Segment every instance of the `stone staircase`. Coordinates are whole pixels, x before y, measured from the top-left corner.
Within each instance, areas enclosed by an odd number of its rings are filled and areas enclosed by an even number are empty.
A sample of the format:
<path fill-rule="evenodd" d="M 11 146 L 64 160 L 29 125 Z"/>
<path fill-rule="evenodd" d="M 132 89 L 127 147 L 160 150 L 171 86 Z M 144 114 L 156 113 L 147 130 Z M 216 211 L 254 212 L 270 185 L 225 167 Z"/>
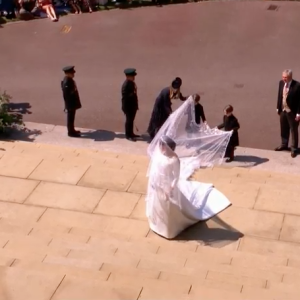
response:
<path fill-rule="evenodd" d="M 0 300 L 112 300 L 116 299 L 165 300 L 178 299 L 189 300 L 257 300 L 298 300 L 300 279 L 300 200 L 300 177 L 244 168 L 218 168 L 199 170 L 193 178 L 205 182 L 213 182 L 234 204 L 215 218 L 205 223 L 201 223 L 188 230 L 175 240 L 168 241 L 150 231 L 145 216 L 146 173 L 148 157 L 23 142 L 0 142 Z"/>

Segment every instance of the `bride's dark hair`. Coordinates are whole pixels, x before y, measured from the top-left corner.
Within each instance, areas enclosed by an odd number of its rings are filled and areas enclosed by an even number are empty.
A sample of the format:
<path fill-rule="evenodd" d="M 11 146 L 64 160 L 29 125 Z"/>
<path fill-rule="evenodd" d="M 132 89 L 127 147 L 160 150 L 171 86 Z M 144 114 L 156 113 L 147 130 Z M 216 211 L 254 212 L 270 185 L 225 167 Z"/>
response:
<path fill-rule="evenodd" d="M 175 151 L 176 145 L 175 141 L 174 141 L 169 137 L 165 135 L 163 135 L 160 139 L 161 143 L 166 145 L 173 151 Z"/>

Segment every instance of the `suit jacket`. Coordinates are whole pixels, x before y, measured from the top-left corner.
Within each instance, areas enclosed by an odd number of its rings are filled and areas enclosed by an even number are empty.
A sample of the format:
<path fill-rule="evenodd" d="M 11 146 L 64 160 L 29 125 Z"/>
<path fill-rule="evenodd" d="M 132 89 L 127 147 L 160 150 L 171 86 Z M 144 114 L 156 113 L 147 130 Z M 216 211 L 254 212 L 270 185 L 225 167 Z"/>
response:
<path fill-rule="evenodd" d="M 292 80 L 286 100 L 289 107 L 294 115 L 299 114 L 300 114 L 300 83 L 294 80 Z M 279 83 L 277 106 L 278 113 L 281 113 L 283 110 L 282 100 L 283 96 L 284 81 L 282 79 Z"/>
<path fill-rule="evenodd" d="M 221 123 L 218 127 L 218 129 L 223 129 L 223 127 L 225 131 L 229 131 L 233 130 L 233 132 L 228 145 L 234 147 L 239 146 L 239 139 L 238 130 L 240 129 L 240 125 L 237 119 L 234 115 L 230 115 L 228 116 L 224 116 L 223 119 L 223 123 Z"/>
<path fill-rule="evenodd" d="M 75 81 L 72 78 L 65 76 L 62 82 L 61 83 L 61 87 L 63 92 L 63 96 L 65 104 L 65 109 L 68 110 L 76 110 L 82 108 L 79 95 L 76 85 Z"/>
<path fill-rule="evenodd" d="M 126 79 L 123 84 L 122 87 L 121 91 L 122 95 L 122 111 L 125 113 L 136 111 L 139 109 L 138 104 L 137 90 L 135 82 Z"/>
<path fill-rule="evenodd" d="M 201 118 L 203 123 L 204 121 L 205 123 L 206 119 L 204 112 L 203 106 L 199 103 L 198 102 L 195 106 L 195 122 L 198 124 L 202 123 L 201 122 Z"/>

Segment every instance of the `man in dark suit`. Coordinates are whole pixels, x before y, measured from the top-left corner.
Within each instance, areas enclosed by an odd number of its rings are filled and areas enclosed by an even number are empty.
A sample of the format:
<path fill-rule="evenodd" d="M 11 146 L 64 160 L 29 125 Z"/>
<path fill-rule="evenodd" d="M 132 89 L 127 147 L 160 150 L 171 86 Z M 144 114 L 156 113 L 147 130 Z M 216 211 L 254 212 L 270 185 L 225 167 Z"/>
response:
<path fill-rule="evenodd" d="M 280 117 L 281 137 L 281 145 L 274 150 L 277 151 L 281 151 L 288 150 L 289 139 L 290 133 L 292 138 L 291 151 L 291 155 L 293 158 L 296 157 L 298 149 L 298 129 L 300 118 L 300 83 L 292 79 L 292 70 L 285 70 L 282 74 L 282 79 L 279 83 L 278 97 L 277 104 L 277 112 Z"/>
<path fill-rule="evenodd" d="M 65 110 L 67 113 L 67 122 L 68 136 L 73 137 L 80 137 L 80 131 L 75 130 L 74 124 L 75 120 L 76 110 L 80 109 L 82 107 L 81 104 L 79 94 L 77 88 L 76 83 L 74 80 L 75 72 L 74 66 L 70 66 L 63 68 L 64 74 L 65 72 L 65 77 L 61 83 L 61 87 L 63 92 L 63 96 L 65 104 Z"/>
<path fill-rule="evenodd" d="M 121 92 L 122 94 L 122 110 L 125 115 L 126 119 L 125 124 L 125 133 L 126 139 L 135 142 L 139 136 L 134 133 L 134 122 L 137 110 L 140 108 L 138 106 L 137 87 L 135 83 L 136 69 L 132 68 L 124 69 L 124 71 L 126 78 L 122 86 Z"/>

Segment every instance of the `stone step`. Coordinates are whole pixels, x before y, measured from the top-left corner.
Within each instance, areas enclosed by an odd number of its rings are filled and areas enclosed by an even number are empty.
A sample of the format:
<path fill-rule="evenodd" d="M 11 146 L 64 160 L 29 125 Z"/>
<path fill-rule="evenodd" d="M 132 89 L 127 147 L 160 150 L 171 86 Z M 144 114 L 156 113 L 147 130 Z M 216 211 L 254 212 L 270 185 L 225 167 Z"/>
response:
<path fill-rule="evenodd" d="M 299 282 L 289 283 L 282 282 L 280 283 L 268 282 L 267 287 L 267 289 L 273 292 L 282 293 L 296 294 L 298 293 L 299 295 Z M 299 278 L 298 279 L 299 281 Z"/>
<path fill-rule="evenodd" d="M 16 154 L 28 156 L 38 156 L 42 158 L 51 158 L 70 159 L 68 158 L 88 159 L 86 160 L 92 159 L 91 162 L 109 159 L 117 159 L 117 158 L 121 161 L 125 160 L 129 163 L 141 164 L 148 163 L 148 159 L 146 155 L 133 155 L 116 152 L 106 151 L 101 151 L 93 149 L 81 148 L 70 147 L 66 147 L 58 145 L 48 144 L 33 143 L 17 141 L 11 142 L 4 142 L 0 142 L 0 147 L 2 150 L 1 154 Z"/>
<path fill-rule="evenodd" d="M 236 282 L 240 282 L 243 287 L 249 285 L 251 286 L 259 284 L 261 278 L 268 278 L 272 285 L 275 280 L 275 284 L 282 279 L 282 275 L 273 273 L 265 272 L 258 270 L 251 271 L 249 268 L 238 269 L 223 265 L 219 265 L 213 266 L 211 258 L 205 257 L 205 253 L 198 253 L 207 262 L 207 268 L 203 268 L 204 263 L 197 259 L 191 263 L 192 265 L 190 269 L 188 267 L 180 273 L 189 274 L 187 281 L 193 283 L 193 278 L 200 278 L 200 274 L 206 274 L 204 285 L 220 289 L 224 286 L 224 289 L 231 289 L 233 284 L 237 290 L 239 288 Z M 122 264 L 133 267 L 137 261 L 131 258 L 129 253 L 124 254 L 124 251 L 117 253 L 117 259 L 113 259 L 97 255 L 96 260 L 88 253 L 82 254 L 82 257 L 92 257 L 92 260 L 87 262 L 83 259 L 79 259 L 58 257 L 54 257 L 47 251 L 45 252 L 49 255 L 43 260 L 47 263 L 57 264 L 76 265 L 81 268 L 94 268 L 98 269 L 102 261 L 107 261 L 116 265 L 117 269 Z M 155 258 L 147 256 L 146 260 L 146 264 L 143 260 L 139 262 L 138 268 L 147 268 L 152 271 L 154 263 L 157 267 L 159 265 L 158 271 L 164 270 L 164 265 L 167 270 L 171 270 L 169 263 L 173 263 L 173 259 L 168 261 L 168 256 L 160 254 L 160 259 L 156 254 Z M 35 259 L 41 260 L 42 256 L 36 256 L 39 251 L 39 246 L 44 249 L 50 238 L 50 237 L 45 236 L 41 239 L 36 239 L 30 247 L 26 246 L 27 255 L 15 256 L 27 259 L 33 259 L 32 255 L 28 257 L 28 252 L 33 253 Z M 159 276 L 165 280 L 171 277 L 166 271 Z M 22 243 L 13 244 L 13 253 L 15 253 L 15 249 L 23 247 Z M 213 252 L 217 252 L 219 249 L 212 249 L 207 247 L 204 252 L 209 249 Z M 175 255 L 175 259 L 179 265 L 182 264 Z M 1 257 L 6 254 L 2 250 Z M 20 241 L 19 235 L 15 240 Z M 29 237 L 31 243 L 33 237 Z M 164 251 L 161 253 L 170 254 Z M 282 284 L 282 289 L 285 290 L 285 288 Z M 41 231 L 39 236 L 43 236 Z M 8 254 L 12 254 L 11 250 Z M 125 259 L 127 263 L 123 263 Z M 144 293 L 148 293 L 146 289 Z M 268 293 L 268 297 L 272 297 Z"/>
<path fill-rule="evenodd" d="M 123 299 L 127 300 L 137 299 L 141 291 L 140 287 L 132 286 L 126 286 L 119 284 L 112 285 L 110 282 L 103 280 L 101 276 L 97 278 L 81 277 L 80 274 L 71 275 L 67 275 L 62 272 L 57 273 L 52 271 L 46 270 L 38 271 L 15 267 L 2 267 L 0 270 L 1 280 L 0 299 L 9 299 L 13 300 L 30 299 L 34 299 L 45 300 L 49 299 L 62 300 L 70 299 L 74 300 L 91 299 L 103 300 L 112 299 L 112 300 Z"/>
<path fill-rule="evenodd" d="M 188 298 L 197 299 L 217 299 L 217 295 L 221 299 L 278 299 L 296 299 L 297 291 L 286 290 L 282 292 L 268 289 L 262 286 L 258 287 L 263 282 L 256 281 L 255 286 L 253 280 L 251 283 L 246 281 L 242 282 L 231 282 L 220 280 L 205 279 L 194 277 L 196 276 L 189 277 L 190 281 L 186 281 L 181 278 L 175 281 L 171 281 L 163 280 L 166 278 L 158 279 L 145 279 L 134 276 L 129 276 L 125 274 L 120 274 L 117 270 L 112 272 L 108 280 L 115 284 L 119 284 L 123 283 L 129 285 L 140 284 L 142 291 L 140 299 L 166 299 L 170 299 L 173 297 L 175 299 L 190 299 Z M 227 294 L 228 298 L 221 297 L 223 293 Z M 211 298 L 212 294 L 216 296 L 216 298 Z M 207 293 L 208 291 L 213 294 Z"/>
<path fill-rule="evenodd" d="M 241 282 L 255 285 L 265 286 L 267 280 L 275 282 L 281 282 L 284 273 L 265 269 L 249 268 L 239 267 L 230 265 L 230 257 L 222 255 L 222 252 L 215 255 L 196 255 L 191 261 L 191 258 L 185 259 L 181 259 L 169 253 L 168 255 L 162 255 L 150 253 L 144 253 L 138 254 L 119 249 L 113 256 L 106 256 L 98 251 L 71 250 L 67 257 L 73 259 L 91 261 L 95 263 L 106 263 L 119 265 L 120 264 L 127 267 L 136 268 L 145 270 L 165 272 L 174 272 L 183 275 L 194 276 L 198 277 L 199 273 L 208 275 L 208 279 L 219 278 L 217 279 L 230 282 L 234 282 L 240 278 Z"/>
<path fill-rule="evenodd" d="M 13 164 L 18 164 L 22 160 L 23 165 L 32 165 L 32 170 L 30 172 L 20 173 L 19 177 L 26 178 L 30 175 L 36 166 L 44 160 L 43 164 L 51 163 L 53 160 L 63 162 L 63 166 L 67 166 L 70 168 L 75 164 L 88 168 L 92 165 L 99 165 L 104 168 L 121 169 L 134 172 L 142 172 L 144 177 L 149 163 L 148 156 L 139 156 L 108 152 L 100 152 L 96 150 L 80 149 L 50 145 L 21 142 L 13 142 L 14 146 L 5 147 L 5 144 L 12 144 L 5 142 L 3 147 L 7 148 L 3 155 L 1 164 L 5 167 L 5 160 L 13 160 L 13 162 L 9 162 L 9 167 Z M 300 176 L 296 176 L 288 177 L 284 174 L 247 169 L 235 167 L 228 169 L 221 168 L 205 169 L 199 170 L 194 175 L 195 179 L 205 182 L 213 182 L 217 187 L 230 183 L 236 186 L 240 185 L 268 184 L 269 189 L 274 188 L 281 190 L 285 187 L 289 186 L 289 192 L 293 191 L 299 192 L 298 184 Z M 18 177 L 12 170 L 9 174 L 4 172 L 3 175 Z M 40 174 L 34 174 L 29 178 L 39 179 Z M 40 178 L 46 181 L 47 178 Z M 221 176 L 222 174 L 227 176 Z"/>
<path fill-rule="evenodd" d="M 268 279 L 271 287 L 275 285 L 282 280 L 283 273 L 290 269 L 290 276 L 293 270 L 295 275 L 299 273 L 291 268 L 281 267 L 281 269 L 270 268 L 268 265 L 263 265 L 264 268 L 269 269 L 264 271 L 256 270 L 257 266 L 244 268 L 240 268 L 211 263 L 212 259 L 200 253 L 203 260 L 197 259 L 192 264 L 190 268 L 185 268 L 177 274 L 173 274 L 167 271 L 173 270 L 178 272 L 178 264 L 175 269 L 170 267 L 170 262 L 165 256 L 152 258 L 146 255 L 146 259 L 139 262 L 138 269 L 142 268 L 143 275 L 146 271 L 148 272 L 161 272 L 160 279 L 175 282 L 179 280 L 193 284 L 195 279 L 202 280 L 206 279 L 205 285 L 216 286 L 217 289 L 221 287 L 214 282 L 225 282 L 229 284 L 236 284 L 238 282 L 244 286 L 251 285 L 249 286 L 264 285 L 263 280 Z M 46 263 L 77 266 L 79 268 L 84 268 L 99 269 L 103 262 L 109 262 L 115 265 L 119 269 L 122 264 L 136 271 L 135 266 L 138 260 L 131 259 L 130 253 L 126 255 L 118 254 L 116 259 L 110 255 L 109 257 L 101 255 L 91 256 L 90 253 L 81 253 L 79 259 L 59 257 L 52 257 L 58 253 L 49 251 L 45 251 L 45 245 L 50 238 L 44 236 L 44 239 L 36 241 L 31 247 L 25 246 L 25 253 L 23 249 L 23 244 L 13 244 L 9 251 L 2 249 L 1 254 L 2 260 L 8 256 L 7 260 L 1 262 L 1 264 L 8 265 L 12 263 L 13 258 L 21 258 L 21 260 L 28 260 L 31 264 L 33 259 L 36 263 L 42 260 Z M 213 249 L 206 246 L 207 251 L 217 252 L 220 249 Z M 281 290 L 290 289 L 290 286 L 282 284 Z M 16 248 L 22 248 L 22 252 L 16 252 Z M 43 252 L 36 246 L 41 245 L 43 249 Z M 85 257 L 92 257 L 92 260 L 85 260 Z M 62 257 L 66 255 L 66 252 L 61 252 Z M 107 271 L 107 267 L 105 267 L 104 271 Z M 242 258 L 243 253 L 239 254 Z M 177 264 L 178 261 L 175 254 Z M 127 260 L 125 264 L 123 260 Z M 78 252 L 75 256 L 78 257 Z M 217 261 L 220 262 L 220 257 Z M 45 259 L 45 252 L 47 255 Z"/>
<path fill-rule="evenodd" d="M 287 245 L 294 248 L 287 253 L 283 251 L 276 251 L 276 253 L 270 253 L 271 247 L 268 252 L 271 254 L 263 253 L 259 253 L 246 248 L 241 249 L 225 248 L 216 248 L 208 246 L 205 246 L 193 241 L 187 242 L 180 242 L 172 240 L 171 241 L 160 238 L 156 235 L 147 234 L 149 235 L 145 238 L 133 239 L 137 242 L 143 242 L 144 240 L 148 240 L 159 246 L 158 254 L 165 254 L 172 253 L 172 256 L 177 256 L 183 258 L 187 258 L 191 257 L 190 261 L 186 263 L 192 265 L 194 264 L 192 256 L 194 252 L 198 253 L 204 257 L 207 255 L 214 255 L 216 256 L 221 254 L 231 258 L 230 264 L 237 267 L 261 269 L 263 270 L 267 269 L 276 272 L 287 274 L 296 274 L 299 272 L 300 264 L 298 253 L 298 245 L 293 243 L 288 243 L 270 240 L 271 244 L 276 243 L 283 243 L 282 247 L 286 247 Z M 152 239 L 148 237 L 152 235 Z M 259 239 L 259 241 L 265 241 Z M 195 264 L 197 264 L 196 260 Z"/>
<path fill-rule="evenodd" d="M 298 272 L 300 265 L 299 257 L 288 255 L 284 258 L 284 254 L 267 256 L 249 252 L 228 250 L 221 248 L 215 248 L 206 246 L 202 246 L 197 243 L 184 243 L 176 241 L 167 241 L 161 238 L 157 239 L 149 239 L 148 237 L 135 239 L 125 235 L 120 234 L 112 235 L 108 233 L 80 228 L 71 228 L 71 229 L 56 225 L 43 225 L 38 222 L 27 224 L 29 226 L 24 228 L 26 222 L 18 220 L 10 220 L 0 219 L 0 238 L 3 242 L 3 247 L 9 239 L 11 243 L 6 246 L 18 248 L 24 243 L 32 244 L 33 239 L 43 247 L 48 245 L 52 248 L 57 248 L 87 251 L 94 251 L 94 249 L 100 249 L 106 253 L 113 254 L 118 250 L 119 253 L 128 252 L 128 256 L 142 253 L 146 255 L 146 259 L 151 259 L 149 255 L 157 253 L 159 257 L 164 257 L 171 254 L 174 257 L 187 260 L 185 264 L 188 268 L 190 266 L 205 265 L 209 260 L 209 264 L 213 262 L 230 264 L 237 267 L 265 269 L 284 274 L 294 274 Z M 288 267 L 288 261 L 291 263 Z"/>
<path fill-rule="evenodd" d="M 70 276 L 66 276 L 62 282 L 55 293 L 51 300 L 64 300 L 68 299 L 77 300 L 87 299 L 108 300 L 106 299 L 115 300 L 120 300 L 118 299 L 127 300 L 138 299 L 141 292 L 140 286 L 135 284 L 128 286 L 121 283 L 119 284 L 113 284 L 107 281 L 93 280 Z"/>
<path fill-rule="evenodd" d="M 121 285 L 127 287 L 142 288 L 142 293 L 140 299 L 149 299 L 155 297 L 155 299 L 192 299 L 196 299 L 202 297 L 205 299 L 216 299 L 222 295 L 222 299 L 239 299 L 243 300 L 248 299 L 297 299 L 298 291 L 295 286 L 279 284 L 281 288 L 271 288 L 270 283 L 267 288 L 256 288 L 261 282 L 239 281 L 224 281 L 224 278 L 212 278 L 208 276 L 204 279 L 202 273 L 193 273 L 189 276 L 177 275 L 173 273 L 161 272 L 152 272 L 126 267 L 121 267 L 108 264 L 103 264 L 99 271 L 96 263 L 91 264 L 87 264 L 82 261 L 79 263 L 72 260 L 66 263 L 67 259 L 58 257 L 49 257 L 49 261 L 45 260 L 43 263 L 35 262 L 28 262 L 21 260 L 16 260 L 11 268 L 22 268 L 27 275 L 28 268 L 30 274 L 36 274 L 36 271 L 57 276 L 66 276 L 66 278 L 70 278 L 70 282 L 77 282 L 81 286 L 86 286 L 86 280 L 94 281 L 101 285 L 103 281 L 108 280 L 112 287 Z M 68 296 L 57 294 L 62 298 Z M 158 279 L 153 278 L 159 275 Z M 70 299 L 80 299 L 75 297 Z"/>
<path fill-rule="evenodd" d="M 279 291 L 267 289 L 263 290 L 259 289 L 251 288 L 245 286 L 242 291 L 242 295 L 244 295 L 248 297 L 252 297 L 252 299 L 265 299 L 269 300 L 273 299 L 284 300 L 288 299 L 289 300 L 294 300 L 299 299 L 299 294 L 298 292 L 290 291 L 287 285 L 287 289 L 284 291 L 279 292 Z M 260 297 L 256 296 L 260 295 Z"/>
<path fill-rule="evenodd" d="M 124 176 L 132 179 L 137 175 L 134 184 L 142 187 L 130 186 L 130 182 L 124 186 L 124 190 L 129 189 L 130 192 L 139 192 L 145 195 L 147 182 L 146 173 L 148 166 L 148 159 L 146 156 L 135 160 L 130 156 L 114 154 L 108 152 L 104 155 L 95 153 L 79 155 L 79 154 L 63 157 L 56 155 L 45 156 L 35 153 L 44 151 L 35 145 L 34 151 L 28 150 L 16 154 L 8 152 L 3 155 L 0 161 L 0 175 L 40 180 L 63 183 L 76 184 L 87 170 L 87 173 L 78 184 L 90 187 L 102 188 L 104 183 L 99 184 L 97 180 L 91 180 L 91 176 L 94 177 L 98 172 L 100 177 L 106 173 L 111 173 L 112 178 L 114 175 L 113 170 L 123 170 Z M 233 168 L 228 170 L 226 176 L 222 176 L 224 169 L 220 168 L 198 170 L 193 177 L 200 181 L 212 183 L 229 197 L 236 206 L 249 207 L 253 207 L 257 193 L 260 188 L 260 198 L 256 205 L 258 209 L 263 210 L 272 208 L 270 204 L 266 206 L 262 200 L 266 194 L 273 193 L 275 198 L 281 197 L 292 198 L 288 201 L 294 201 L 299 193 L 300 189 L 297 184 L 300 178 L 299 176 L 295 176 L 287 178 L 284 174 L 269 173 L 261 171 L 250 171 L 246 172 L 241 168 Z M 240 196 L 244 195 L 248 199 L 237 198 L 237 190 L 242 186 L 246 189 L 243 191 L 239 191 Z M 282 211 L 282 205 L 278 209 L 279 202 L 272 211 Z M 56 172 L 49 172 L 55 162 L 56 166 Z M 286 206 L 286 212 L 291 213 L 288 206 Z M 15 171 L 17 164 L 19 171 Z M 41 171 L 41 169 L 46 170 L 46 173 Z M 115 186 L 110 185 L 112 190 Z M 283 190 L 289 190 L 284 193 Z M 300 208 L 296 209 L 300 212 Z M 75 150 L 70 151 L 75 153 Z"/>
<path fill-rule="evenodd" d="M 0 250 L 0 256 L 4 258 L 11 259 L 25 259 L 35 261 L 42 261 L 46 256 L 48 254 L 65 257 L 69 253 L 69 249 L 65 248 L 58 247 L 52 247 L 48 246 L 42 242 L 40 243 L 33 241 L 28 237 L 27 242 L 19 242 L 19 239 L 13 240 L 12 236 L 6 237 L 7 241 L 4 246 Z"/>
<path fill-rule="evenodd" d="M 42 262 L 26 260 L 27 259 L 16 259 L 9 267 L 15 268 L 19 268 L 32 270 L 42 272 L 51 272 L 56 273 L 61 275 L 65 275 L 76 276 L 81 278 L 85 278 L 93 280 L 101 280 L 106 281 L 110 275 L 110 271 L 100 270 L 101 266 L 87 262 L 83 261 L 67 260 L 66 258 L 60 257 L 48 256 Z"/>
<path fill-rule="evenodd" d="M 153 279 L 149 278 L 132 276 L 124 274 L 120 274 L 116 271 L 111 273 L 108 280 L 110 282 L 114 285 L 125 284 L 126 286 L 130 286 L 134 285 L 138 286 L 142 289 L 142 293 L 151 293 L 154 300 L 158 294 L 161 297 L 168 297 L 173 296 L 174 299 L 176 299 L 182 295 L 188 295 L 191 288 L 191 284 L 186 282 L 177 282 L 175 286 L 172 282 L 170 282 L 157 279 Z"/>
<path fill-rule="evenodd" d="M 278 280 L 282 278 L 282 274 L 256 271 L 256 269 L 246 268 L 247 272 L 241 272 L 242 268 L 237 268 L 229 265 L 233 256 L 229 252 L 225 253 L 216 249 L 205 248 L 199 253 L 193 252 L 187 253 L 185 257 L 181 255 L 179 256 L 175 253 L 163 251 L 157 254 L 158 246 L 150 243 L 140 246 L 135 249 L 135 243 L 126 241 L 110 240 L 105 240 L 97 238 L 91 239 L 89 244 L 85 242 L 86 236 L 82 241 L 78 240 L 78 236 L 69 234 L 63 234 L 63 238 L 44 235 L 42 230 L 38 236 L 34 236 L 6 235 L 6 237 L 9 241 L 2 250 L 2 253 L 11 258 L 32 258 L 31 253 L 37 254 L 36 259 L 40 261 L 47 255 L 47 260 L 50 254 L 55 255 L 57 250 L 60 256 L 64 256 L 68 255 L 68 260 L 91 260 L 99 264 L 104 262 L 116 264 L 118 263 L 133 267 L 153 270 L 166 272 L 170 270 L 185 274 L 193 269 L 204 271 L 212 270 L 219 271 L 239 276 L 247 276 L 255 278 Z M 0 236 L 5 237 L 5 233 Z M 114 254 L 117 249 L 118 251 Z"/>
<path fill-rule="evenodd" d="M 193 286 L 188 296 L 184 300 L 196 300 L 201 299 L 218 300 L 222 299 L 223 300 L 251 300 L 255 299 L 270 300 L 295 300 L 299 299 L 298 293 L 280 293 L 268 290 L 269 289 L 256 289 L 252 287 L 243 286 L 243 288 L 240 293 L 233 290 L 232 291 L 230 286 L 223 285 L 224 288 L 222 289 L 208 287 L 204 287 L 200 286 Z M 150 297 L 144 298 L 141 297 L 141 299 L 150 300 Z"/>
<path fill-rule="evenodd" d="M 0 287 L 0 299 L 18 300 L 25 299 L 38 299 L 43 300 L 50 299 L 56 289 L 64 278 L 64 275 L 53 273 L 41 272 L 37 272 L 33 270 L 8 267 L 0 267 L 0 276 L 1 280 Z"/>

